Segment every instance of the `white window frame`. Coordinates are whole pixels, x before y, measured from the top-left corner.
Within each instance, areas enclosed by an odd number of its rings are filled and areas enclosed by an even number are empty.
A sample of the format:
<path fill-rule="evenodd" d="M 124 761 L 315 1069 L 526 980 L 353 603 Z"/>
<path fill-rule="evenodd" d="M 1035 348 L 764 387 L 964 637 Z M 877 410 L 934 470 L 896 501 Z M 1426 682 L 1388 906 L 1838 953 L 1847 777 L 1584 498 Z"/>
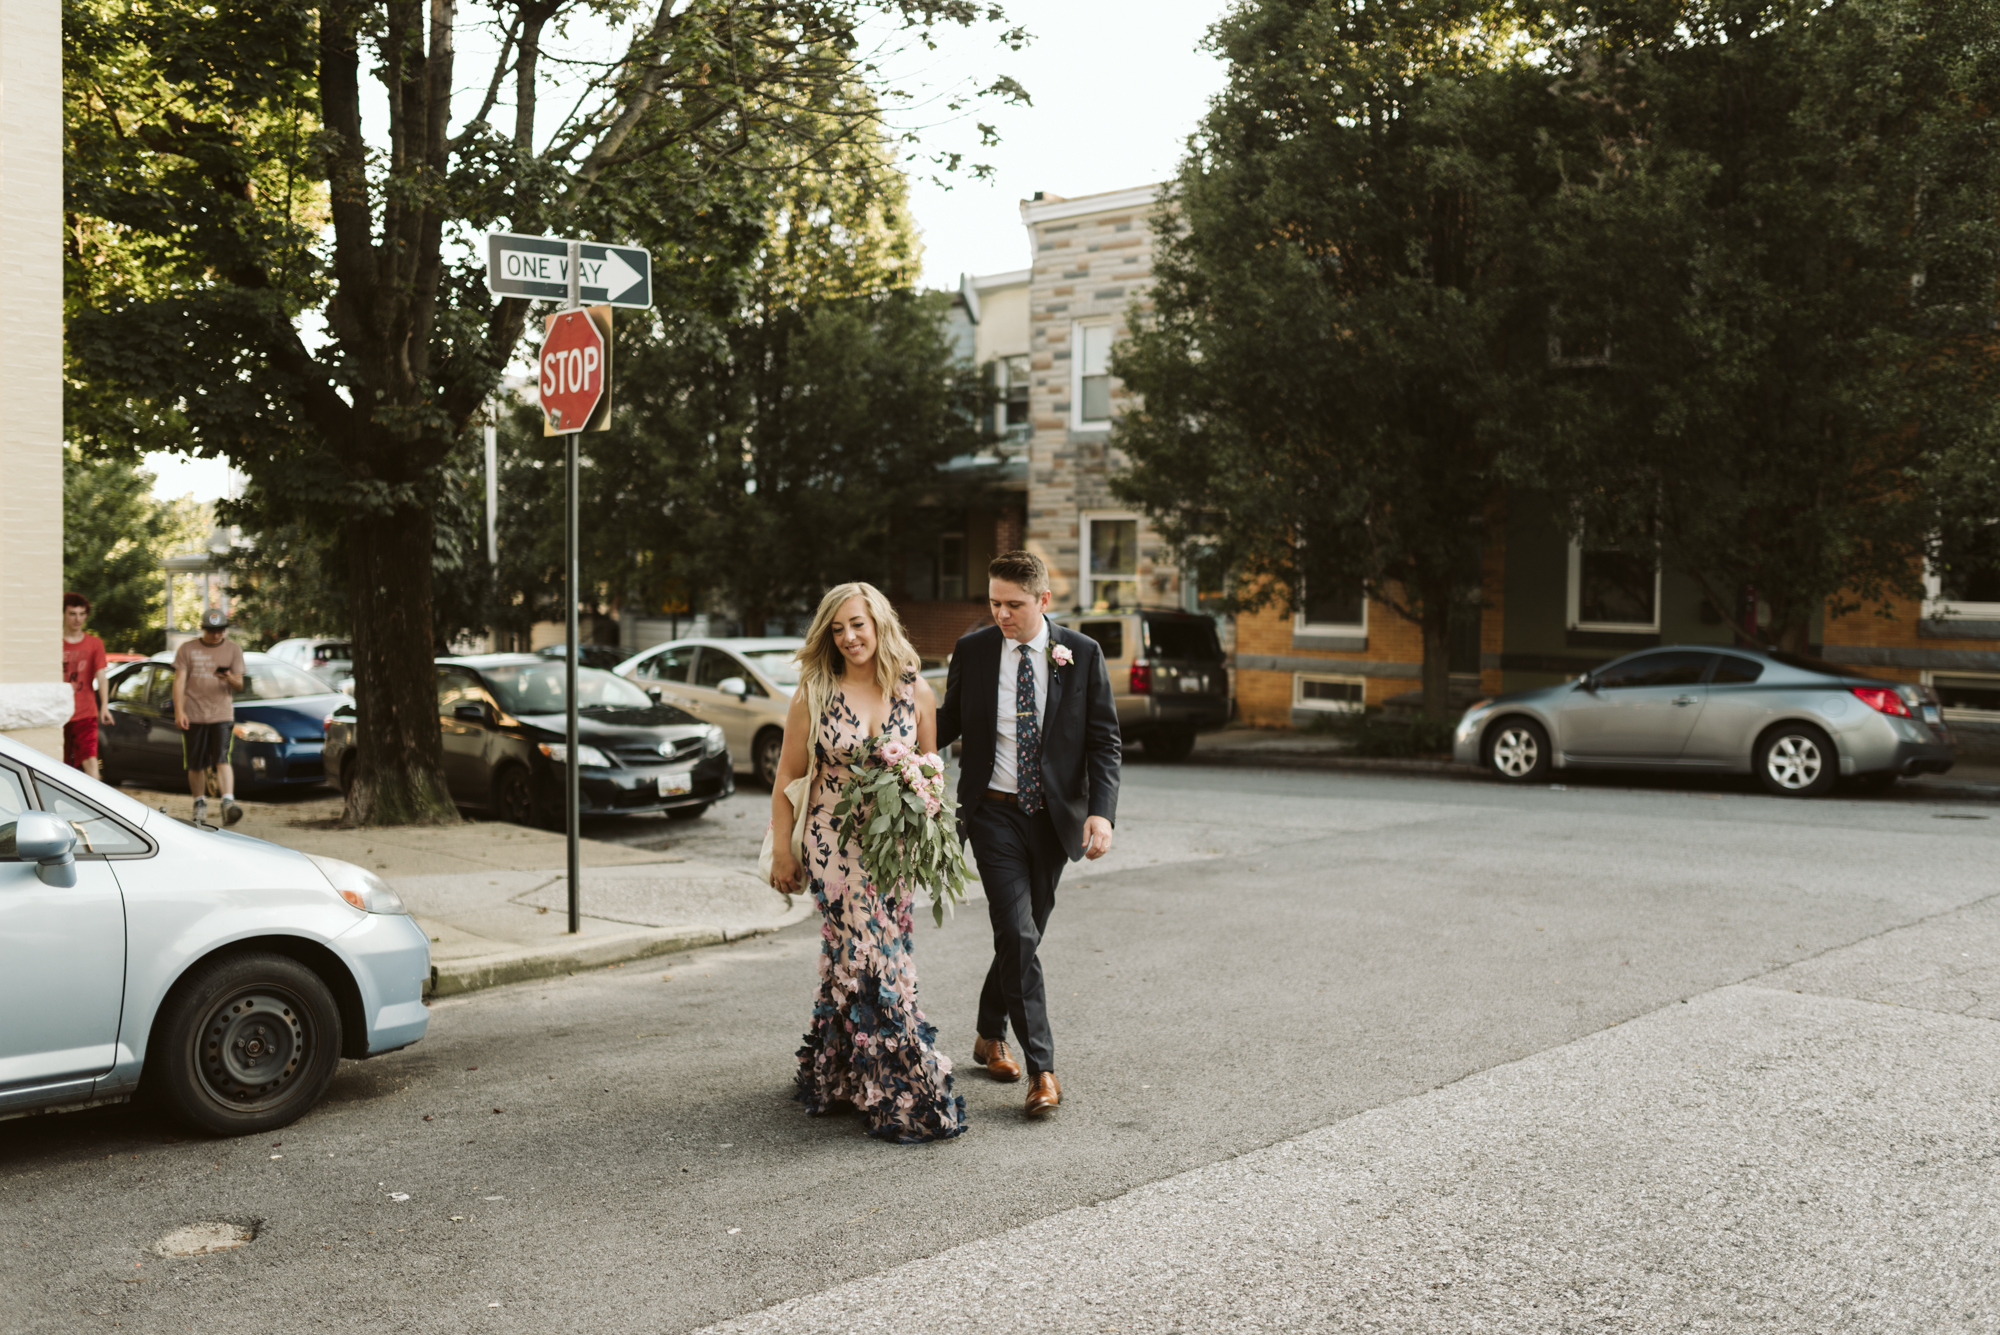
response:
<path fill-rule="evenodd" d="M 1585 622 L 1580 619 L 1580 580 L 1583 545 L 1573 538 L 1568 545 L 1566 623 L 1568 629 L 1589 632 L 1634 633 L 1659 633 L 1661 626 L 1661 568 L 1657 560 L 1654 567 L 1653 618 L 1649 623 L 1627 622 Z"/>
<path fill-rule="evenodd" d="M 2000 673 L 1966 670 L 1945 669 L 1936 671 L 1926 670 L 1920 674 L 1922 684 L 1935 688 L 1937 677 L 1980 679 L 1993 682 L 1996 687 L 2000 687 Z M 1948 723 L 1956 722 L 1989 723 L 2000 721 L 2000 713 L 1945 707 L 1940 710 L 1943 719 Z"/>
<path fill-rule="evenodd" d="M 1084 334 L 1085 329 L 1103 329 L 1115 332 L 1115 321 L 1109 318 L 1074 320 L 1070 329 L 1071 429 L 1077 431 L 1108 431 L 1113 423 L 1110 415 L 1102 419 L 1087 419 L 1083 418 Z M 1107 413 L 1110 411 L 1107 394 Z"/>
<path fill-rule="evenodd" d="M 1079 596 L 1078 607 L 1085 613 L 1092 613 L 1095 607 L 1094 590 L 1095 579 L 1091 570 L 1091 528 L 1098 522 L 1135 522 L 1135 570 L 1129 578 L 1138 587 L 1142 582 L 1138 553 L 1143 548 L 1144 520 L 1135 512 L 1087 512 L 1079 516 L 1078 576 L 1077 585 Z M 1143 604 L 1142 596 L 1135 601 L 1134 608 Z"/>
<path fill-rule="evenodd" d="M 1927 620 L 2000 620 L 2000 603 L 1984 602 L 1948 602 L 1943 598 L 1941 573 L 1927 560 L 1924 575 L 1924 593 L 1920 616 Z"/>
<path fill-rule="evenodd" d="M 1356 713 L 1365 711 L 1366 678 L 1358 675 L 1314 672 L 1293 672 L 1292 708 L 1332 713 Z M 1342 702 L 1308 699 L 1304 693 L 1304 684 L 1309 681 L 1358 686 L 1363 694 L 1357 702 Z"/>
<path fill-rule="evenodd" d="M 1303 605 L 1293 614 L 1293 629 L 1295 634 L 1350 636 L 1366 637 L 1367 633 L 1370 601 L 1364 588 L 1361 620 L 1357 623 L 1313 622 L 1308 620 Z M 1304 603 L 1304 587 L 1302 583 L 1300 602 Z"/>

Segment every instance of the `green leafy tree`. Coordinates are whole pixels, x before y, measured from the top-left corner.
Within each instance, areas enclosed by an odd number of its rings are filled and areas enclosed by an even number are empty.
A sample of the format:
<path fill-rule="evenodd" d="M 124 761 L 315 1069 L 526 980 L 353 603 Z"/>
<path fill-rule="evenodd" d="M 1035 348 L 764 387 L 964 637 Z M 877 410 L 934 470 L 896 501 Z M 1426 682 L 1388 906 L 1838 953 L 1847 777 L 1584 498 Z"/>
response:
<path fill-rule="evenodd" d="M 1540 215 L 1538 258 L 1559 356 L 1517 411 L 1510 455 L 1565 504 L 1574 530 L 1657 558 L 1693 577 L 1744 639 L 1804 651 L 1820 607 L 1841 611 L 1915 592 L 1926 547 L 1954 515 L 1995 518 L 1993 343 L 2000 201 L 2000 27 L 1987 0 L 1842 0 L 1835 2 L 1620 4 L 1591 12 L 1551 54 L 1562 101 L 1586 116 L 1589 131 L 1552 147 L 1562 184 Z"/>
<path fill-rule="evenodd" d="M 205 508 L 155 500 L 151 494 L 154 476 L 123 460 L 90 459 L 73 446 L 64 449 L 64 586 L 93 600 L 91 626 L 111 651 L 151 653 L 164 647 L 164 593 L 163 558 L 198 546 L 210 530 Z"/>
<path fill-rule="evenodd" d="M 487 298 L 473 234 L 488 229 L 594 236 L 646 245 L 664 270 L 706 263 L 708 215 L 729 216 L 763 195 L 750 178 L 811 176 L 838 146 L 884 137 L 877 99 L 856 97 L 878 67 L 862 33 L 868 23 L 921 38 L 933 25 L 997 21 L 998 10 L 969 0 L 666 0 L 643 6 L 571 0 L 496 0 L 467 22 L 454 0 L 218 0 L 70 0 L 65 9 L 71 233 L 103 238 L 122 266 L 76 258 L 78 300 L 69 325 L 75 431 L 99 449 L 175 444 L 229 456 L 273 502 L 328 511 L 338 525 L 357 663 L 359 776 L 348 792 L 348 819 L 360 823 L 455 819 L 442 779 L 430 662 L 437 636 L 433 564 L 454 452 L 522 339 L 530 303 Z M 594 62 L 570 25 L 619 33 L 624 55 Z M 494 54 L 469 80 L 456 51 L 475 28 Z M 364 124 L 365 80 L 380 83 L 387 123 Z M 453 107 L 453 89 L 470 88 L 477 105 Z"/>
<path fill-rule="evenodd" d="M 1433 717 L 1448 709 L 1451 621 L 1469 613 L 1497 463 L 1485 423 L 1501 401 L 1522 298 L 1515 264 L 1534 168 L 1533 135 L 1545 78 L 1518 59 L 1519 26 L 1508 4 L 1470 0 L 1255 0 L 1215 25 L 1210 42 L 1230 63 L 1229 85 L 1203 121 L 1172 187 L 1173 227 L 1158 248 L 1151 312 L 1115 355 L 1114 370 L 1144 401 L 1116 424 L 1112 440 L 1133 462 L 1115 489 L 1152 514 L 1211 588 L 1229 584 L 1238 611 L 1360 588 L 1423 628 L 1423 703 Z"/>
<path fill-rule="evenodd" d="M 947 489 L 936 466 L 979 443 L 973 417 L 980 388 L 969 367 L 957 366 L 943 330 L 945 297 L 912 290 L 919 250 L 900 173 L 879 147 L 840 154 L 838 172 L 791 183 L 772 198 L 760 227 L 744 232 L 741 264 L 716 274 L 708 292 L 620 327 L 613 431 L 584 437 L 584 582 L 603 601 L 632 592 L 650 606 L 691 599 L 732 609 L 753 635 L 773 616 L 808 606 L 831 582 L 864 577 L 884 584 L 902 543 L 920 544 L 919 515 Z M 560 592 L 561 441 L 541 435 L 538 414 L 522 413 L 509 425 L 507 586 L 522 593 L 512 619 L 519 630 Z"/>

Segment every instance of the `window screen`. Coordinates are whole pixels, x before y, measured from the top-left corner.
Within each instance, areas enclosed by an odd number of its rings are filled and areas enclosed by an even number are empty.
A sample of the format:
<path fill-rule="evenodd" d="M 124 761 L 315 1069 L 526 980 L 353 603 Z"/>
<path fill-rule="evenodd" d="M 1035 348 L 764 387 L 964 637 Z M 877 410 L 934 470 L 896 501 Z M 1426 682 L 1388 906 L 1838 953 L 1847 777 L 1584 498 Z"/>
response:
<path fill-rule="evenodd" d="M 1306 625 L 1360 626 L 1365 622 L 1365 594 L 1359 582 L 1349 585 L 1328 584 L 1322 591 L 1308 585 L 1302 602 L 1301 611 Z"/>
<path fill-rule="evenodd" d="M 1075 353 L 1079 360 L 1080 420 L 1088 422 L 1107 421 L 1111 415 L 1109 403 L 1110 382 L 1109 359 L 1113 330 L 1109 325 L 1081 326 L 1078 331 L 1078 344 Z"/>
<path fill-rule="evenodd" d="M 1655 564 L 1650 557 L 1610 550 L 1586 550 L 1579 552 L 1577 620 L 1581 624 L 1652 626 L 1657 624 L 1657 580 Z"/>
<path fill-rule="evenodd" d="M 1090 610 L 1111 611 L 1136 607 L 1138 603 L 1138 521 L 1134 519 L 1092 519 L 1089 523 Z"/>
<path fill-rule="evenodd" d="M 1297 703 L 1303 707 L 1346 710 L 1358 710 L 1363 707 L 1365 698 L 1365 684 L 1357 679 L 1299 677 Z"/>

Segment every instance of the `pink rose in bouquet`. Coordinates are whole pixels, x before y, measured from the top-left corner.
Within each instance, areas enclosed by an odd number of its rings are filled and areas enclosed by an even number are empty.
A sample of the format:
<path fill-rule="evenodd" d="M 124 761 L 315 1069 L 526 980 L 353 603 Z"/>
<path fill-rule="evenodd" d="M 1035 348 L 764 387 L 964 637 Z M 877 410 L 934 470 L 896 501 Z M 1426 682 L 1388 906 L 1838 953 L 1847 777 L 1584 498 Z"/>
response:
<path fill-rule="evenodd" d="M 843 786 L 833 813 L 838 838 L 859 843 L 863 869 L 885 903 L 907 902 L 920 889 L 928 891 L 935 921 L 941 926 L 948 903 L 962 901 L 970 873 L 956 826 L 956 805 L 947 794 L 944 759 L 936 753 L 920 753 L 900 738 L 871 738 L 851 766 L 852 776 Z"/>

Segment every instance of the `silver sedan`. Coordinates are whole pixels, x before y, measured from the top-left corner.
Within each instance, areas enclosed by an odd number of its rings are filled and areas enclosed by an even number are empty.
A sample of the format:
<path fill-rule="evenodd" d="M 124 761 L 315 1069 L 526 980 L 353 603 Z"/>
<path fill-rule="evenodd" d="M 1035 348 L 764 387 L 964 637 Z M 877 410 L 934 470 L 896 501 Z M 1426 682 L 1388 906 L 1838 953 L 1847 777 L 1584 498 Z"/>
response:
<path fill-rule="evenodd" d="M 1883 786 L 1902 776 L 1947 772 L 1954 762 L 1954 746 L 1930 687 L 1873 679 L 1822 661 L 1781 652 L 1677 645 L 1641 651 L 1559 685 L 1477 701 L 1463 716 L 1455 732 L 1454 758 L 1513 782 L 1545 782 L 1554 769 L 1610 768 L 1754 774 L 1769 792 L 1785 796 L 1821 796 L 1843 778 Z"/>

